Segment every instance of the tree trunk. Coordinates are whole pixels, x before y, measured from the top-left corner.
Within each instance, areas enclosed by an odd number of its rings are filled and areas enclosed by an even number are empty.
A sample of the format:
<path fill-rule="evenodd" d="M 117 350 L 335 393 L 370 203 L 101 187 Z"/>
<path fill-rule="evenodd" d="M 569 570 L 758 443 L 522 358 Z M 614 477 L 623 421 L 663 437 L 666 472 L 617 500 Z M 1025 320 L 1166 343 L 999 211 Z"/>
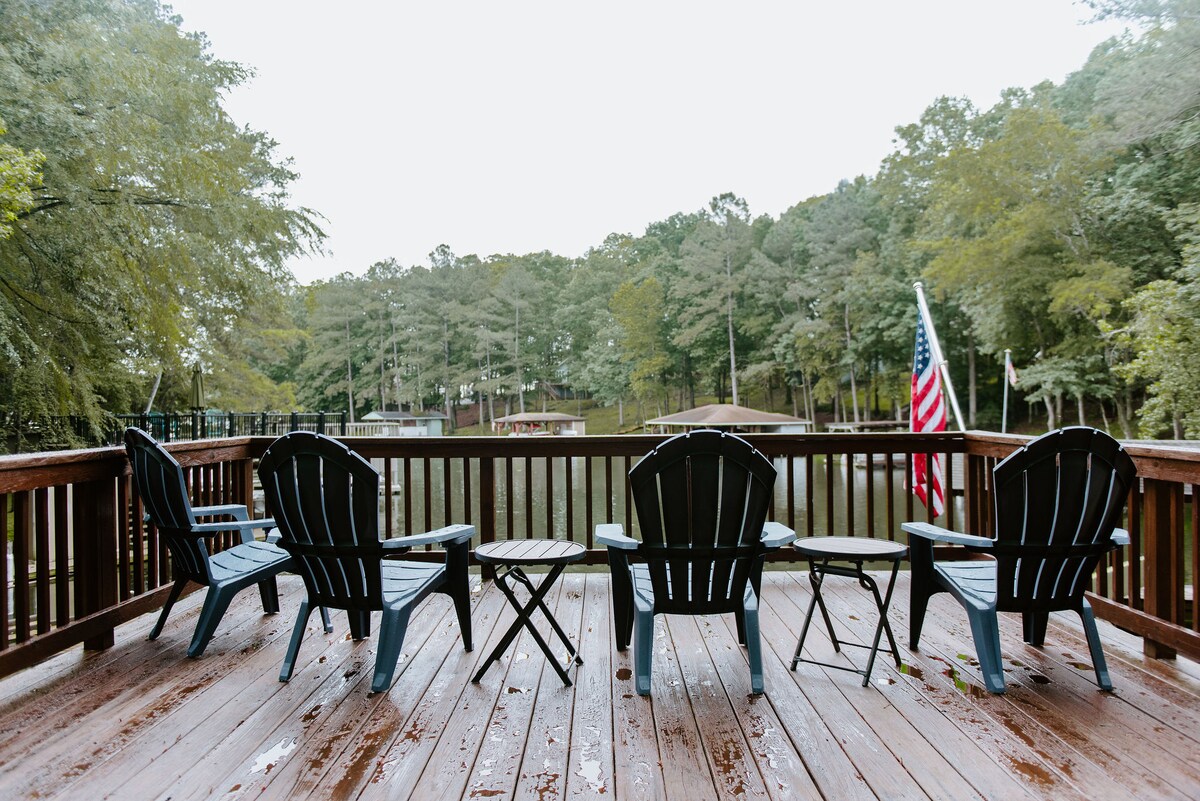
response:
<path fill-rule="evenodd" d="M 623 398 L 618 398 L 618 427 L 624 427 L 625 423 L 624 416 L 624 405 Z"/>
<path fill-rule="evenodd" d="M 349 321 L 347 318 L 346 323 L 346 331 L 348 351 L 347 362 L 347 369 L 348 373 L 347 384 L 347 388 L 349 412 L 349 423 L 355 423 L 355 410 L 353 392 L 352 355 L 350 331 Z"/>
<path fill-rule="evenodd" d="M 1182 423 L 1182 419 L 1177 411 L 1173 413 L 1172 419 L 1173 439 L 1180 440 L 1184 439 L 1184 435 Z"/>
<path fill-rule="evenodd" d="M 1063 394 L 1062 391 L 1055 393 L 1054 401 L 1055 407 L 1055 414 L 1056 420 L 1061 421 L 1063 418 Z"/>
<path fill-rule="evenodd" d="M 739 398 L 734 338 L 733 311 L 732 268 L 731 258 L 728 254 L 724 257 L 727 275 L 727 327 L 729 347 L 731 390 L 733 405 L 739 405 Z"/>
<path fill-rule="evenodd" d="M 1044 396 L 1044 400 L 1047 412 L 1047 421 L 1048 431 L 1052 431 L 1057 428 L 1056 424 L 1055 407 L 1053 400 L 1049 395 Z"/>
<path fill-rule="evenodd" d="M 1082 393 L 1076 394 L 1077 404 L 1078 418 L 1080 426 L 1086 426 L 1084 397 Z"/>
<path fill-rule="evenodd" d="M 857 393 L 855 368 L 853 362 L 850 365 L 850 387 L 854 421 L 856 423 L 860 422 L 859 405 Z M 849 319 L 849 309 L 848 304 L 844 306 L 844 318 L 847 348 L 848 352 L 852 346 L 851 333 Z"/>

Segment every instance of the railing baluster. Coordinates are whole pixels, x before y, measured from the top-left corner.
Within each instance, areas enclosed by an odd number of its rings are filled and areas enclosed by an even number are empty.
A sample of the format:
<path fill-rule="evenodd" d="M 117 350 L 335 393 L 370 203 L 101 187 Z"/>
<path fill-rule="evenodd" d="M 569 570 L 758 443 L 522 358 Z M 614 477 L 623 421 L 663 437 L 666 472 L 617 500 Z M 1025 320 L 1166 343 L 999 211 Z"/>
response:
<path fill-rule="evenodd" d="M 624 511 L 625 531 L 629 532 L 629 536 L 633 536 L 634 528 L 633 518 L 632 489 L 629 479 L 629 473 L 632 467 L 632 457 L 626 455 L 623 462 L 624 466 L 622 473 L 622 483 L 624 491 Z"/>
<path fill-rule="evenodd" d="M 546 527 L 545 536 L 548 538 L 554 538 L 554 526 L 553 522 L 554 514 L 554 493 L 553 470 L 553 457 L 547 456 L 545 459 L 545 499 Z"/>
<path fill-rule="evenodd" d="M 854 503 L 855 469 L 854 459 L 857 454 L 848 452 L 843 456 L 845 468 L 845 516 L 846 516 L 844 533 L 849 536 L 855 536 L 855 514 Z"/>
<path fill-rule="evenodd" d="M 607 455 L 604 457 L 605 471 L 605 482 L 606 510 L 605 523 L 613 523 L 613 491 L 612 468 L 612 457 Z M 626 535 L 632 535 L 627 530 Z"/>
<path fill-rule="evenodd" d="M 404 506 L 404 530 L 403 534 L 406 536 L 416 533 L 413 528 L 412 511 L 412 499 L 413 497 L 411 459 L 406 456 L 402 461 L 403 482 L 402 495 Z"/>
<path fill-rule="evenodd" d="M 443 470 L 442 469 L 443 486 L 442 490 L 443 502 L 443 520 L 442 525 L 447 526 L 454 522 L 453 518 L 452 501 L 453 496 L 451 490 L 452 485 L 451 466 L 451 459 L 445 456 L 442 460 Z M 426 550 L 431 550 L 433 546 L 427 546 Z"/>
<path fill-rule="evenodd" d="M 805 485 L 806 507 L 806 536 L 814 536 L 815 498 L 814 478 L 815 472 L 815 455 L 811 453 L 805 455 Z"/>
<path fill-rule="evenodd" d="M 526 527 L 525 534 L 525 538 L 533 538 L 533 520 L 534 516 L 533 499 L 533 458 L 527 455 L 524 459 L 525 495 L 525 502 L 524 515 Z"/>
<path fill-rule="evenodd" d="M 894 541 L 896 537 L 895 504 L 894 491 L 894 454 L 889 452 L 885 456 L 885 490 L 887 535 L 889 540 Z"/>
<path fill-rule="evenodd" d="M 386 456 L 383 460 L 383 493 L 384 515 L 384 536 L 389 539 L 396 536 L 393 530 L 393 459 Z"/>
<path fill-rule="evenodd" d="M 13 552 L 14 568 L 13 593 L 14 627 L 17 642 L 24 642 L 30 638 L 30 600 L 28 566 L 30 553 L 31 503 L 30 492 L 20 492 L 13 495 L 14 508 L 13 513 L 14 528 L 13 533 Z"/>
<path fill-rule="evenodd" d="M 573 458 L 570 454 L 564 457 L 564 485 L 565 502 L 566 540 L 576 542 L 574 520 L 574 506 L 573 502 L 575 491 L 573 483 Z M 590 541 L 587 546 L 591 548 Z"/>
<path fill-rule="evenodd" d="M 584 459 L 585 483 L 585 524 L 588 547 L 590 549 L 595 547 L 594 543 L 593 484 L 593 458 L 587 455 Z"/>
<path fill-rule="evenodd" d="M 826 490 L 825 494 L 826 506 L 826 535 L 831 537 L 834 533 L 834 493 L 835 471 L 834 463 L 835 459 L 834 454 L 826 452 L 825 456 Z"/>
<path fill-rule="evenodd" d="M 70 600 L 71 579 L 69 562 L 68 525 L 68 512 L 67 485 L 57 485 L 54 492 L 55 538 L 55 557 L 56 593 L 55 606 L 56 610 L 55 623 L 60 627 L 69 624 L 71 619 Z M 134 594 L 139 594 L 142 590 L 140 583 L 134 588 Z M 4 554 L 0 553 L 0 559 Z"/>
<path fill-rule="evenodd" d="M 50 567 L 51 563 L 49 550 L 50 536 L 49 488 L 43 487 L 34 491 L 34 510 L 33 519 L 35 538 L 35 594 L 36 600 L 35 609 L 36 633 L 41 634 L 49 632 L 51 625 L 50 602 Z"/>
<path fill-rule="evenodd" d="M 515 497 L 514 478 L 514 457 L 505 457 L 505 478 L 506 520 L 505 539 L 514 539 L 514 508 L 516 501 Z"/>
<path fill-rule="evenodd" d="M 786 525 L 794 531 L 796 527 L 795 516 L 795 461 L 793 455 L 786 455 L 786 480 L 787 502 L 787 514 Z"/>
<path fill-rule="evenodd" d="M 945 467 L 944 484 L 944 494 L 947 528 L 951 530 L 955 530 L 955 505 L 953 456 L 952 452 L 943 454 Z"/>
<path fill-rule="evenodd" d="M 472 496 L 472 482 L 471 457 L 465 457 L 461 460 L 463 479 L 463 506 L 464 510 L 462 522 L 467 525 L 471 525 L 473 521 Z"/>
<path fill-rule="evenodd" d="M 424 498 L 424 527 L 423 531 L 427 532 L 433 530 L 432 513 L 432 467 L 430 457 L 427 456 L 421 459 L 422 466 Z"/>
<path fill-rule="evenodd" d="M 874 469 L 875 454 L 872 452 L 866 452 L 866 470 L 865 483 L 866 503 L 867 535 L 870 539 L 875 537 L 875 502 Z"/>

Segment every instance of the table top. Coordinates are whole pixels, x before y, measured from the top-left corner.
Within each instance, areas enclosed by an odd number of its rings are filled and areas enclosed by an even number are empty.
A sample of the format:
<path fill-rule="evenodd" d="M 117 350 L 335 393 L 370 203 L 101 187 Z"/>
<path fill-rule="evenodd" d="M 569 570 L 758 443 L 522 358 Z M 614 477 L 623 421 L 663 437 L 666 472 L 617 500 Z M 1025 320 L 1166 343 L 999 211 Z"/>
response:
<path fill-rule="evenodd" d="M 805 555 L 816 558 L 844 559 L 854 561 L 863 561 L 872 559 L 887 560 L 899 560 L 907 554 L 907 546 L 897 542 L 860 537 L 838 536 L 822 536 L 797 539 L 792 543 L 795 549 Z"/>
<path fill-rule="evenodd" d="M 551 539 L 518 539 L 500 541 L 479 545 L 475 550 L 475 558 L 482 563 L 492 563 L 516 565 L 563 564 L 581 560 L 586 553 L 586 548 L 580 543 Z"/>

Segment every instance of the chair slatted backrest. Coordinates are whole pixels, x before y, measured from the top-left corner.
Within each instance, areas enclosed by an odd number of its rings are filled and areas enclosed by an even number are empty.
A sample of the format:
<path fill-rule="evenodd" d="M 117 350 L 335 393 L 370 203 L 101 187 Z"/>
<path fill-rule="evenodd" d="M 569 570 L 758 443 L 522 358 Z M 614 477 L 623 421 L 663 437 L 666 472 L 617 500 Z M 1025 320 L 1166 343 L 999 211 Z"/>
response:
<path fill-rule="evenodd" d="M 136 487 L 147 515 L 165 541 L 172 558 L 174 568 L 198 583 L 209 584 L 208 551 L 203 537 L 192 535 L 191 531 L 197 521 L 189 498 L 188 488 L 181 466 L 163 446 L 140 428 L 126 428 L 124 440 Z"/>
<path fill-rule="evenodd" d="M 335 440 L 309 432 L 291 432 L 275 441 L 260 460 L 259 473 L 267 503 L 282 536 L 279 544 L 297 559 L 297 571 L 303 576 L 311 603 L 334 608 L 360 610 L 382 610 L 381 563 L 383 551 L 378 534 L 379 475 L 369 463 Z"/>
<path fill-rule="evenodd" d="M 656 606 L 660 611 L 701 614 L 729 611 L 740 606 L 749 575 L 765 554 L 760 542 L 777 472 L 770 461 L 742 438 L 714 430 L 698 430 L 668 439 L 640 461 L 629 473 L 642 539 L 639 550 L 650 571 Z"/>
<path fill-rule="evenodd" d="M 1132 460 L 1116 440 L 1103 432 L 1088 427 L 1069 427 L 1040 436 L 999 463 L 992 474 L 997 539 L 992 551 L 997 559 L 997 608 L 1003 611 L 1072 609 L 1087 588 L 1100 556 L 1112 549 L 1111 537 L 1137 473 Z"/>

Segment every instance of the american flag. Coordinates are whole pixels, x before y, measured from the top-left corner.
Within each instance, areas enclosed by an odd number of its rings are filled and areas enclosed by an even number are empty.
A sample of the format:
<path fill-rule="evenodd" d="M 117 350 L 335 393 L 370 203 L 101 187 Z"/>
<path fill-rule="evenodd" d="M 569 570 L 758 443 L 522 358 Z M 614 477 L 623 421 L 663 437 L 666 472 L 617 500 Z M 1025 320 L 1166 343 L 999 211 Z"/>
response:
<path fill-rule="evenodd" d="M 919 312 L 912 380 L 912 398 L 910 416 L 910 431 L 923 433 L 944 431 L 946 427 L 946 408 L 938 368 L 933 358 L 923 317 Z M 944 510 L 943 473 L 940 455 L 928 457 L 924 454 L 914 454 L 913 459 L 913 492 L 932 512 L 934 517 L 941 515 Z M 932 488 L 932 508 L 927 497 L 927 484 Z"/>

